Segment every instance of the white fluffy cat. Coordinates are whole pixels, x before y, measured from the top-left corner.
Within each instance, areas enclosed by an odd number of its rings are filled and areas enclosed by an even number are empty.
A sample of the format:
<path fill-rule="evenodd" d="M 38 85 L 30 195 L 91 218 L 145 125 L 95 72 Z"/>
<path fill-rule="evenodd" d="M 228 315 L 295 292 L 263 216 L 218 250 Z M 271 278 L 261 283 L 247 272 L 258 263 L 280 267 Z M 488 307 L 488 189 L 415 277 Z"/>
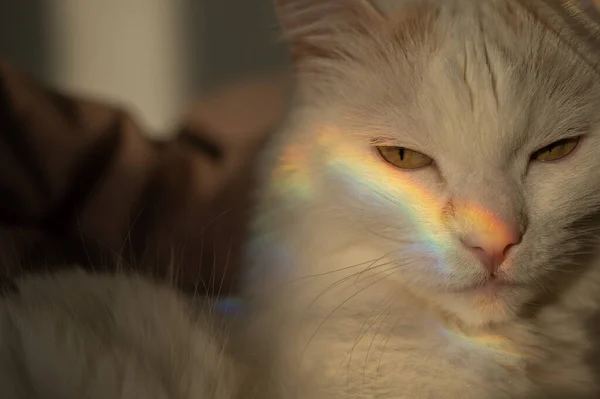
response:
<path fill-rule="evenodd" d="M 249 264 L 242 312 L 229 331 L 218 317 L 168 289 L 133 277 L 88 275 L 81 272 L 30 278 L 20 283 L 18 293 L 2 300 L 0 311 L 0 398 L 347 399 L 405 399 L 598 398 L 599 386 L 598 331 L 594 329 L 600 305 L 600 95 L 598 30 L 571 0 L 279 0 L 279 13 L 292 46 L 298 77 L 297 96 L 284 127 L 266 151 L 264 185 L 248 245 Z"/>
<path fill-rule="evenodd" d="M 256 320 L 256 360 L 271 372 L 263 390 L 278 398 L 374 398 L 387 399 L 448 398 L 600 398 L 600 360 L 595 353 L 600 337 L 595 327 L 600 301 L 600 94 L 600 35 L 575 1 L 445 0 L 398 1 L 280 0 L 279 15 L 291 43 L 299 78 L 296 100 L 282 132 L 270 149 L 271 156 L 249 252 L 254 265 L 247 279 L 250 294 L 259 298 L 250 319 Z"/>

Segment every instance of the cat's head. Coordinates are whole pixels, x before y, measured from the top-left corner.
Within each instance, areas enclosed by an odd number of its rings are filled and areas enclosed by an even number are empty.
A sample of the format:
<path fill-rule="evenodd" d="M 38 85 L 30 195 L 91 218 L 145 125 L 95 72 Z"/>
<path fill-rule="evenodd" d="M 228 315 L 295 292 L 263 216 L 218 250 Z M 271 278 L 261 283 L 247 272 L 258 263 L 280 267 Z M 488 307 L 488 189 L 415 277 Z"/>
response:
<path fill-rule="evenodd" d="M 318 202 L 353 228 L 347 233 L 378 249 L 397 265 L 395 277 L 417 295 L 428 298 L 445 310 L 472 324 L 506 320 L 522 310 L 524 304 L 541 300 L 542 294 L 557 295 L 589 267 L 600 232 L 600 77 L 594 68 L 518 2 L 510 0 L 375 0 L 278 0 L 279 15 L 289 39 L 298 76 L 298 102 L 290 117 L 290 126 L 281 155 L 279 178 L 302 189 L 285 191 L 292 198 Z M 492 280 L 508 285 L 495 287 Z"/>

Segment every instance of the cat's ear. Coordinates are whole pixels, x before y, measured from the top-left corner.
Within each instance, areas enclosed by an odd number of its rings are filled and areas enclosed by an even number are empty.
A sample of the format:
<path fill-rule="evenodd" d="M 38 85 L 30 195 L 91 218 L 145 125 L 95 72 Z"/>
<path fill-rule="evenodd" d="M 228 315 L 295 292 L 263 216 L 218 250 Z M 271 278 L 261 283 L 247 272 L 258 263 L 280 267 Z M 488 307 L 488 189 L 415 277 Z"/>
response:
<path fill-rule="evenodd" d="M 382 13 L 368 0 L 275 0 L 276 9 L 279 21 L 283 29 L 284 35 L 290 46 L 294 60 L 312 56 L 323 56 L 332 50 L 335 39 L 335 34 L 347 30 L 355 31 L 368 28 L 369 25 L 380 23 L 384 18 Z"/>

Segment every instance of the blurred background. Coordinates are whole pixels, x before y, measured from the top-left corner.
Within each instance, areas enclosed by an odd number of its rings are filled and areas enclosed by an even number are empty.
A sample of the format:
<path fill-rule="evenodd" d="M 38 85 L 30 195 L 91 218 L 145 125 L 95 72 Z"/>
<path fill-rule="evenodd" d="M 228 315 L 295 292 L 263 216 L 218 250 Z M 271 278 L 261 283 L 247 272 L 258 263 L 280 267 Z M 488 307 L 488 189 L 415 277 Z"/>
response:
<path fill-rule="evenodd" d="M 0 57 L 54 86 L 73 93 L 93 97 L 127 107 L 147 130 L 158 136 L 170 131 L 190 102 L 220 85 L 255 75 L 264 74 L 285 67 L 287 60 L 273 13 L 272 0 L 0 0 Z"/>

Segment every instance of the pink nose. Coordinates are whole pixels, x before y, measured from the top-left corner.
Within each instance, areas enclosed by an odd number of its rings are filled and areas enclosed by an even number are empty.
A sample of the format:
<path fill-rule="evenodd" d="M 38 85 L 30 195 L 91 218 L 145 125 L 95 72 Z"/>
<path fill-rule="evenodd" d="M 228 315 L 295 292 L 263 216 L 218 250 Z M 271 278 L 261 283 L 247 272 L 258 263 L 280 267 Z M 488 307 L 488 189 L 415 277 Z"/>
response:
<path fill-rule="evenodd" d="M 501 266 L 511 248 L 520 243 L 522 236 L 516 232 L 501 238 L 495 237 L 493 238 L 485 234 L 471 234 L 461 238 L 462 244 L 479 259 L 481 263 L 490 274 L 495 274 Z"/>

